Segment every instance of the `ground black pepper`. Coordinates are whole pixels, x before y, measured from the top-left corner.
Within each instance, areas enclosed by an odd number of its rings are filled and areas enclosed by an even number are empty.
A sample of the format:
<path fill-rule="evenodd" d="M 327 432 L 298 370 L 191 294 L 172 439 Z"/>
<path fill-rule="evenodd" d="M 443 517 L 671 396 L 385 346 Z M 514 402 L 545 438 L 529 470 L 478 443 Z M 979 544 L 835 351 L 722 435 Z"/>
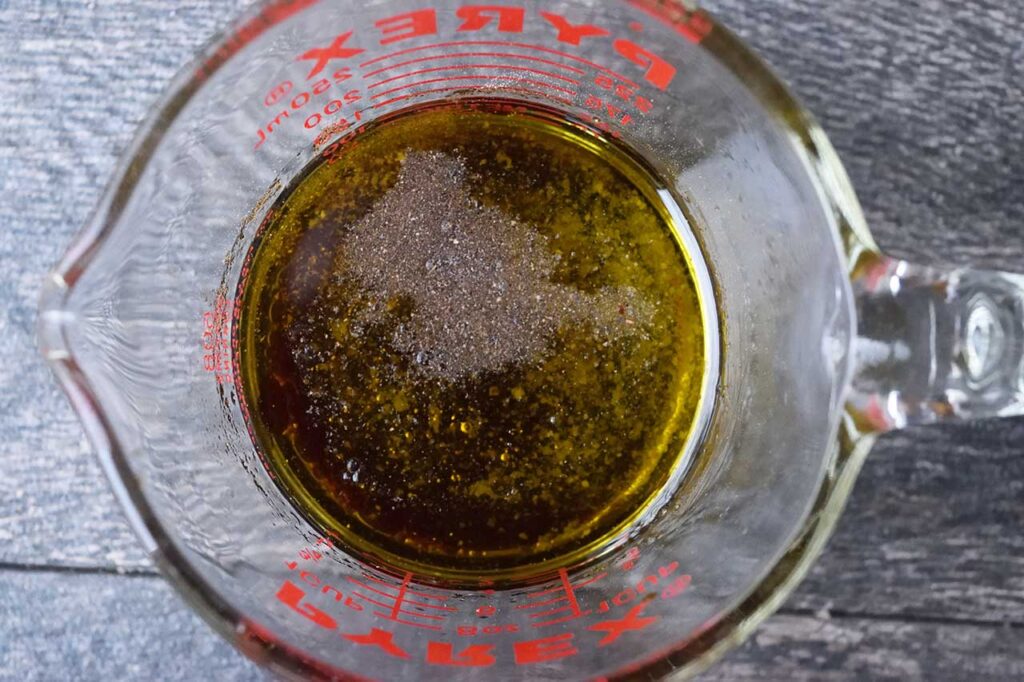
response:
<path fill-rule="evenodd" d="M 565 325 L 590 325 L 598 337 L 611 342 L 627 335 L 643 333 L 651 318 L 650 306 L 631 286 L 605 287 L 591 294 L 551 279 L 558 261 L 543 235 L 496 207 L 484 205 L 472 197 L 465 184 L 467 170 L 464 160 L 438 151 L 411 152 L 404 158 L 397 182 L 350 231 L 338 252 L 337 276 L 355 278 L 375 301 L 352 321 L 356 325 L 376 324 L 400 318 L 391 341 L 394 347 L 414 359 L 413 368 L 428 377 L 455 381 L 486 371 L 497 371 L 513 363 L 532 362 L 547 351 L 553 335 Z M 409 309 L 404 316 L 397 311 L 401 300 Z"/>

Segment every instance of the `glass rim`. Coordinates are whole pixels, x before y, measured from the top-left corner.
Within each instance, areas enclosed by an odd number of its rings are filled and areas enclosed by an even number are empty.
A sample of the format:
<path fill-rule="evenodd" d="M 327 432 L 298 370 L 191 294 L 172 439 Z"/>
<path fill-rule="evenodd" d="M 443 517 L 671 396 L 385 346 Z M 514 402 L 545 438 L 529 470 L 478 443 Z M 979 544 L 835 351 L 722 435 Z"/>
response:
<path fill-rule="evenodd" d="M 143 119 L 119 161 L 95 210 L 47 278 L 41 295 L 38 337 L 41 351 L 77 415 L 129 524 L 163 577 L 182 598 L 213 630 L 254 662 L 289 677 L 329 676 L 333 679 L 362 680 L 358 674 L 331 666 L 282 642 L 229 603 L 196 571 L 162 525 L 128 464 L 128 454 L 102 410 L 99 395 L 69 349 L 64 336 L 64 300 L 80 276 L 86 271 L 113 229 L 139 177 L 162 140 L 169 121 L 177 117 L 208 77 L 235 53 L 217 64 L 216 56 L 237 39 L 236 34 L 280 0 L 257 0 L 211 37 L 179 71 Z M 829 430 L 832 446 L 826 457 L 825 474 L 801 525 L 773 565 L 727 608 L 699 631 L 610 674 L 610 678 L 690 677 L 707 669 L 746 638 L 783 603 L 812 566 L 832 532 L 874 438 L 859 432 L 845 414 L 845 400 L 841 400 Z M 802 155 L 806 171 L 819 187 L 823 204 L 832 210 L 837 221 L 839 249 L 850 272 L 865 253 L 877 251 L 848 176 L 824 131 L 764 61 L 704 9 L 694 9 L 713 23 L 718 50 L 701 45 L 751 91 L 772 115 L 786 118 L 784 125 L 798 136 L 793 147 Z M 675 20 L 666 12 L 658 19 L 672 26 Z"/>

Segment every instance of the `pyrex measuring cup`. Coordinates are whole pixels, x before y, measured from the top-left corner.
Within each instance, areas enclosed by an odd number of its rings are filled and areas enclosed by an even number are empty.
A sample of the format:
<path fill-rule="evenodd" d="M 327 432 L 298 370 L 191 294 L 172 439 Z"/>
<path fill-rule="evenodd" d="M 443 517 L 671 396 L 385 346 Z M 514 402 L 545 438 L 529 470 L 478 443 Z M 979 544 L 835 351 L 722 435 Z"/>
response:
<path fill-rule="evenodd" d="M 574 0 L 499 4 L 323 1 L 265 3 L 240 19 L 185 71 L 146 122 L 93 219 L 52 275 L 43 294 L 40 335 L 43 350 L 80 416 L 135 529 L 172 584 L 218 631 L 250 656 L 284 675 L 333 678 L 570 679 L 695 673 L 741 639 L 785 598 L 823 545 L 875 434 L 913 422 L 1021 414 L 1022 410 L 1021 276 L 919 267 L 885 257 L 874 247 L 844 172 L 820 129 L 753 55 L 707 15 L 679 2 Z M 363 125 L 411 106 L 477 97 L 543 109 L 621 140 L 667 182 L 693 233 L 689 246 L 707 265 L 720 336 L 708 335 L 721 364 L 709 367 L 700 461 L 659 510 L 603 553 L 578 566 L 561 566 L 512 589 L 480 584 L 455 590 L 357 558 L 294 510 L 264 469 L 249 434 L 233 368 L 235 293 L 255 231 L 292 176 L 316 158 L 342 154 Z"/>

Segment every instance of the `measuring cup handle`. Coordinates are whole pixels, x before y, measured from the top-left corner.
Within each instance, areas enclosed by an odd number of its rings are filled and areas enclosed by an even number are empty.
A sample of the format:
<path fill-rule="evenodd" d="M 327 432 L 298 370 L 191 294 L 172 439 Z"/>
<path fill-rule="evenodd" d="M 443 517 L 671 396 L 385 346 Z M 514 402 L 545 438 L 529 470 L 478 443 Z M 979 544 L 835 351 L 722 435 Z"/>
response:
<path fill-rule="evenodd" d="M 946 268 L 916 265 L 879 254 L 868 254 L 858 263 L 853 279 L 859 332 L 854 344 L 856 367 L 848 402 L 848 412 L 860 432 L 880 432 L 920 423 L 1024 415 L 1024 275 L 964 268 Z"/>

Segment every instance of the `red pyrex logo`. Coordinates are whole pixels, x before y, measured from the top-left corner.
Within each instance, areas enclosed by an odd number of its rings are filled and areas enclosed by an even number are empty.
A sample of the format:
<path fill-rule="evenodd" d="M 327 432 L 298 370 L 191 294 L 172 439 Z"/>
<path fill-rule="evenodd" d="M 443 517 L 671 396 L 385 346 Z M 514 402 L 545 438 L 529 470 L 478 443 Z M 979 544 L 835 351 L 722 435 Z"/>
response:
<path fill-rule="evenodd" d="M 302 118 L 305 129 L 319 131 L 318 141 L 361 121 L 366 111 L 432 93 L 460 90 L 475 81 L 493 84 L 494 76 L 502 75 L 501 92 L 528 94 L 565 106 L 580 105 L 615 124 L 626 126 L 655 107 L 650 97 L 639 94 L 642 87 L 664 92 L 677 76 L 678 68 L 643 42 L 645 26 L 636 20 L 628 24 L 629 35 L 615 35 L 609 28 L 553 12 L 539 11 L 534 17 L 523 7 L 492 5 L 466 5 L 450 10 L 455 20 L 454 35 L 440 36 L 438 9 L 428 7 L 375 20 L 372 34 L 357 34 L 352 30 L 342 30 L 328 41 L 301 50 L 294 59 L 306 67 L 305 86 L 286 81 L 269 86 L 263 102 L 275 112 L 256 132 L 256 150 L 291 117 Z M 688 42 L 699 43 L 710 33 L 711 24 L 704 15 L 643 0 L 635 0 L 629 4 L 667 24 Z M 581 56 L 593 54 L 596 50 L 614 54 L 633 67 L 628 76 Z M 543 27 L 548 37 L 542 44 L 518 42 L 516 36 L 535 26 Z M 394 46 L 398 50 L 365 59 L 371 49 Z M 354 77 L 360 77 L 367 87 L 337 87 Z M 443 64 L 445 60 L 473 57 L 473 63 Z M 430 42 L 431 37 L 446 42 Z"/>

